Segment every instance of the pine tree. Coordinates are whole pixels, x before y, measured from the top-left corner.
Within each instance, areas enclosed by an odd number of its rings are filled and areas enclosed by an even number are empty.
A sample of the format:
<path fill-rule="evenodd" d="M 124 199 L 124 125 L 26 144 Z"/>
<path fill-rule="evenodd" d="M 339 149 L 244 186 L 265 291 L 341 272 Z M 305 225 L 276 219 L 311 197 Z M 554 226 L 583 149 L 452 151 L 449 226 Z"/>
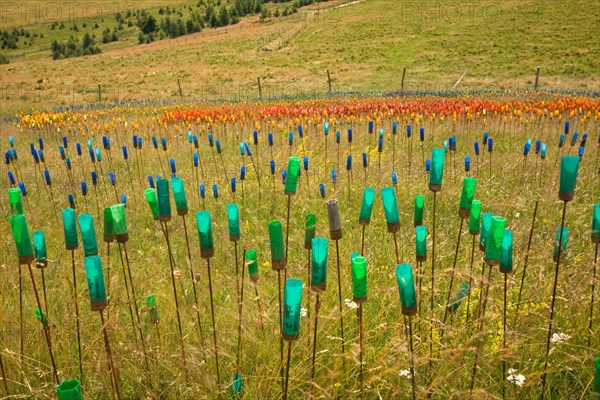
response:
<path fill-rule="evenodd" d="M 219 14 L 219 26 L 226 26 L 230 24 L 230 15 L 228 10 L 224 3 L 221 7 Z"/>

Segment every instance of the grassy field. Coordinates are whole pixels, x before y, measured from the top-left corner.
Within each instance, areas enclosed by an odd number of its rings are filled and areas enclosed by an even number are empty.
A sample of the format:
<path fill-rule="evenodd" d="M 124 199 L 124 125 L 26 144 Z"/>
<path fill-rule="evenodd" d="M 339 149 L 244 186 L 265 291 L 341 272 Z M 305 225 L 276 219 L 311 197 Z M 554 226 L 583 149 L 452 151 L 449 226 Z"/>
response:
<path fill-rule="evenodd" d="M 575 199 L 569 203 L 565 223 L 569 230 L 568 250 L 560 270 L 554 332 L 566 335 L 551 345 L 547 399 L 574 399 L 587 397 L 592 378 L 592 360 L 597 354 L 599 336 L 588 331 L 593 255 L 590 237 L 592 205 L 598 202 L 597 150 L 593 147 L 598 126 L 598 101 L 583 101 L 581 113 L 566 97 L 572 109 L 541 118 L 510 102 L 497 104 L 521 110 L 522 121 L 503 112 L 483 114 L 473 106 L 471 119 L 459 111 L 455 125 L 451 115 L 420 119 L 418 114 L 358 110 L 371 100 L 340 99 L 328 104 L 315 102 L 248 106 L 245 120 L 210 123 L 191 119 L 189 126 L 198 139 L 202 171 L 192 168 L 193 145 L 187 142 L 187 124 L 178 120 L 156 126 L 157 117 L 176 115 L 182 108 L 165 109 L 158 106 L 57 114 L 57 122 L 39 130 L 26 127 L 15 138 L 19 167 L 1 165 L 0 184 L 6 192 L 8 168 L 27 184 L 29 193 L 24 204 L 30 230 L 45 230 L 50 263 L 46 277 L 52 338 L 61 380 L 78 376 L 78 368 L 70 253 L 65 250 L 59 210 L 68 206 L 67 193 L 76 194 L 76 213 L 91 212 L 99 239 L 104 225 L 97 209 L 114 203 L 119 194 L 126 193 L 129 237 L 127 248 L 151 369 L 145 370 L 137 330 L 132 330 L 118 247 L 99 242 L 106 280 L 110 262 L 110 315 L 108 325 L 124 398 L 231 398 L 228 387 L 236 367 L 237 325 L 235 258 L 228 236 L 226 203 L 240 204 L 242 236 L 238 248 L 257 249 L 260 275 L 257 288 L 263 311 L 259 316 L 253 285 L 246 278 L 244 291 L 242 372 L 245 399 L 279 399 L 277 274 L 271 269 L 267 222 L 278 218 L 286 227 L 286 204 L 281 177 L 290 155 L 310 157 L 309 172 L 301 174 L 297 194 L 291 198 L 288 275 L 307 281 L 306 251 L 303 246 L 305 213 L 317 214 L 317 236 L 329 237 L 326 206 L 318 191 L 318 183 L 326 185 L 325 199 L 338 198 L 344 234 L 339 244 L 343 309 L 347 355 L 340 354 L 336 254 L 333 240 L 329 244 L 328 285 L 320 308 L 316 380 L 310 381 L 310 363 L 315 297 L 304 288 L 302 306 L 311 317 L 301 318 L 300 339 L 293 344 L 288 398 L 357 398 L 359 394 L 357 321 L 351 291 L 349 253 L 360 250 L 361 230 L 358 219 L 364 185 L 378 189 L 371 224 L 366 228 L 365 253 L 368 264 L 369 295 L 364 307 L 365 398 L 410 398 L 409 357 L 394 270 L 396 263 L 392 235 L 386 232 L 380 189 L 391 185 L 390 172 L 398 172 L 397 198 L 401 224 L 398 240 L 400 260 L 414 264 L 413 198 L 424 194 L 429 257 L 417 276 L 423 278 L 419 316 L 414 318 L 417 398 L 467 399 L 477 339 L 476 323 L 467 323 L 465 302 L 441 335 L 441 325 L 460 220 L 457 214 L 463 178 L 463 156 L 472 157 L 471 175 L 478 178 L 475 198 L 482 201 L 484 211 L 505 217 L 514 234 L 514 274 L 508 275 L 508 351 L 502 350 L 502 275 L 494 269 L 473 398 L 501 398 L 503 359 L 526 379 L 521 387 L 506 380 L 507 399 L 536 399 L 540 393 L 554 270 L 552 251 L 563 204 L 557 198 L 560 154 L 576 154 L 579 144 L 559 149 L 556 143 L 567 119 L 571 122 L 571 132 L 591 133 L 579 170 Z M 39 323 L 33 318 L 34 299 L 25 265 L 23 271 L 25 323 L 25 360 L 19 362 L 19 271 L 7 218 L 1 219 L 0 302 L 2 320 L 0 342 L 11 393 L 41 399 L 53 397 L 52 374 Z M 166 242 L 144 199 L 147 175 L 169 175 L 168 159 L 175 159 L 178 176 L 184 178 L 190 211 L 187 220 L 193 270 L 197 274 L 203 341 L 198 336 L 182 218 L 174 214 L 169 226 L 182 319 L 188 378 L 182 368 Z M 108 398 L 111 391 L 98 315 L 89 310 L 82 251 L 74 252 L 82 326 L 84 385 L 87 398 Z M 423 161 L 452 134 L 457 135 L 457 151 L 447 153 L 442 192 L 437 195 L 433 359 L 429 357 L 429 341 L 432 252 L 433 196 L 429 190 Z M 221 392 L 216 389 L 206 262 L 200 258 L 194 213 L 204 208 L 211 212 L 217 254 L 211 261 L 221 372 Z M 474 266 L 470 266 L 471 236 L 463 229 L 454 288 L 473 278 L 472 314 L 478 305 L 482 255 L 476 245 Z M 53 176 L 52 195 L 29 154 L 29 144 L 40 135 L 45 139 L 45 165 Z M 539 203 L 519 317 L 515 321 L 515 309 L 536 199 Z M 86 139 L 102 148 L 101 134 L 109 137 L 113 145 L 93 165 L 85 152 Z M 524 160 L 521 150 L 528 137 L 548 144 L 545 161 L 532 153 Z M 157 295 L 160 334 L 150 323 L 143 299 L 150 294 Z M 72 158 L 74 182 L 70 182 L 58 150 L 65 132 L 69 138 L 68 155 Z M 375 132 L 385 130 L 380 162 L 376 134 L 367 134 L 367 119 L 375 119 Z M 295 119 L 276 112 L 287 107 L 312 111 Z M 165 137 L 169 149 L 157 151 L 151 146 L 151 136 Z M 494 140 L 494 153 L 488 154 L 481 138 L 486 130 Z M 324 108 L 330 109 L 331 130 L 327 139 L 323 134 Z M 347 119 L 334 111 L 333 106 L 357 105 Z M 253 159 L 239 154 L 239 141 L 247 141 L 253 150 Z M 220 156 L 208 144 L 207 133 L 219 139 L 223 150 Z M 443 100 L 433 98 L 405 100 L 413 105 L 429 105 Z M 143 136 L 143 150 L 132 149 L 131 134 Z M 79 181 L 87 180 L 91 190 L 85 201 L 80 192 Z M 206 199 L 200 200 L 195 173 L 206 186 Z M 253 119 L 260 128 L 258 147 L 252 143 Z M 95 190 L 88 177 L 93 169 L 102 176 Z M 511 100 L 555 100 L 551 95 L 530 96 Z M 351 176 L 345 169 L 347 155 L 355 157 Z M 226 111 L 229 106 L 216 104 L 201 112 Z M 363 151 L 369 156 L 367 176 L 360 162 Z M 110 169 L 118 176 L 114 190 L 106 175 Z M 248 169 L 243 187 L 238 177 L 241 164 Z M 473 141 L 482 144 L 482 156 L 473 155 Z M 83 143 L 84 157 L 76 157 L 75 142 Z M 120 146 L 129 147 L 129 165 L 123 160 Z M 426 139 L 420 148 L 418 127 L 425 127 Z M 237 193 L 232 194 L 228 182 L 237 175 Z M 220 198 L 212 198 L 211 184 L 218 184 Z M 275 133 L 273 149 L 266 144 L 269 131 Z M 303 123 L 305 136 L 300 140 L 295 125 Z M 355 130 L 351 146 L 346 140 L 347 128 Z M 412 124 L 412 140 L 406 137 L 404 124 Z M 392 120 L 399 122 L 398 135 L 391 135 Z M 276 161 L 275 175 L 269 173 L 269 159 Z M 335 130 L 341 131 L 341 145 L 335 145 Z M 296 132 L 292 146 L 288 144 L 288 131 Z M 332 168 L 338 171 L 337 184 L 331 181 Z M 8 213 L 5 191 L 0 205 Z M 457 110 L 469 104 L 457 99 Z M 40 273 L 34 270 L 40 291 Z M 261 174 L 259 187 L 255 165 Z M 595 316 L 594 333 L 600 322 Z M 9 148 L 5 137 L 1 148 Z"/>
<path fill-rule="evenodd" d="M 65 20 L 53 18 L 42 18 L 44 10 L 56 5 L 39 5 L 40 17 L 36 19 L 32 13 L 30 22 L 38 20 L 35 24 L 17 26 L 16 29 L 24 29 L 29 36 L 25 38 L 21 37 L 17 48 L 4 50 L 9 59 L 14 62 L 46 59 L 51 56 L 51 44 L 54 40 L 64 43 L 72 37 L 79 43 L 85 34 L 90 34 L 103 51 L 108 51 L 133 47 L 139 44 L 138 12 L 143 11 L 155 18 L 159 26 L 167 17 L 173 23 L 181 19 L 185 24 L 192 15 L 204 16 L 210 6 L 219 11 L 216 2 L 207 1 L 203 3 L 189 0 L 185 2 L 179 1 L 156 3 L 151 2 L 138 5 L 123 3 L 108 4 L 102 6 L 81 4 L 79 10 L 74 7 L 65 9 L 73 15 Z M 264 6 L 272 15 L 276 10 L 279 15 L 286 9 L 290 9 L 293 1 L 288 1 L 275 4 L 268 3 Z M 107 43 L 102 42 L 105 29 L 118 39 Z M 160 40 L 169 37 L 167 33 L 161 32 L 155 35 L 155 40 Z M 204 35 L 210 35 L 215 30 L 206 24 Z M 250 18 L 255 22 L 260 20 L 257 14 L 253 14 Z M 263 19 L 261 22 L 272 22 L 274 17 Z M 335 0 L 327 4 L 330 7 L 340 2 Z M 223 2 L 231 7 L 234 2 Z M 9 21 L 6 28 L 12 28 Z M 18 8 L 13 13 L 19 15 Z M 26 18 L 29 14 L 25 13 L 22 17 Z"/>
<path fill-rule="evenodd" d="M 478 3 L 456 6 L 454 2 L 444 1 L 432 4 L 383 0 L 368 0 L 317 13 L 314 8 L 292 18 L 265 24 L 252 17 L 230 27 L 205 30 L 201 33 L 144 45 L 134 45 L 135 35 L 124 30 L 123 39 L 105 46 L 102 54 L 72 59 L 52 61 L 48 50 L 40 51 L 33 49 L 31 55 L 0 66 L 2 85 L 2 116 L 8 115 L 22 109 L 41 108 L 57 104 L 97 102 L 97 84 L 103 87 L 102 101 L 113 101 L 136 98 L 158 98 L 177 99 L 179 95 L 177 80 L 181 81 L 184 98 L 254 98 L 259 95 L 256 80 L 260 76 L 264 96 L 322 92 L 328 91 L 326 70 L 331 71 L 333 91 L 398 90 L 403 70 L 407 68 L 405 90 L 450 89 L 465 71 L 468 71 L 458 89 L 521 89 L 533 87 L 536 67 L 541 67 L 540 87 L 555 89 L 576 89 L 599 90 L 598 63 L 600 50 L 594 34 L 600 29 L 600 11 L 582 0 L 568 4 L 558 1 L 523 3 L 513 1 L 500 4 Z M 29 27 L 44 34 L 45 39 L 51 37 L 50 24 Z"/>
<path fill-rule="evenodd" d="M 117 12 L 126 12 L 127 10 L 148 9 L 164 6 L 175 6 L 192 3 L 188 0 L 145 0 L 141 2 L 132 2 L 113 0 L 108 0 L 100 2 L 93 0 L 83 0 L 75 2 L 69 2 L 59 3 L 53 0 L 40 0 L 38 1 L 24 1 L 19 3 L 7 3 L 3 5 L 3 14 L 0 20 L 3 29 L 15 27 L 47 27 L 46 24 L 54 22 L 72 22 L 95 21 L 95 17 L 113 16 Z"/>

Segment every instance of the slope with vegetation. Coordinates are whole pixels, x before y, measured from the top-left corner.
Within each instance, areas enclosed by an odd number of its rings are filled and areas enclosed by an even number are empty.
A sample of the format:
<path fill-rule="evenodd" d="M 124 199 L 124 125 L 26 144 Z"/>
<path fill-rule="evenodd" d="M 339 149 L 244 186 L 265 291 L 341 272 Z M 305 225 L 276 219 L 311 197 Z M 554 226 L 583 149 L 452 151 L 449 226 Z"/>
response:
<path fill-rule="evenodd" d="M 196 0 L 180 4 L 166 4 L 155 7 L 119 9 L 111 14 L 91 15 L 80 18 L 47 22 L 42 21 L 31 26 L 0 29 L 0 45 L 4 56 L 16 61 L 23 59 L 39 57 L 48 54 L 57 59 L 101 53 L 104 47 L 111 48 L 127 47 L 137 44 L 146 44 L 158 40 L 178 37 L 199 32 L 206 28 L 214 28 L 237 24 L 241 18 L 252 15 L 258 16 L 262 22 L 275 17 L 287 16 L 298 12 L 299 7 L 326 1 L 320 0 Z M 111 46 L 102 46 L 114 42 L 121 42 Z"/>

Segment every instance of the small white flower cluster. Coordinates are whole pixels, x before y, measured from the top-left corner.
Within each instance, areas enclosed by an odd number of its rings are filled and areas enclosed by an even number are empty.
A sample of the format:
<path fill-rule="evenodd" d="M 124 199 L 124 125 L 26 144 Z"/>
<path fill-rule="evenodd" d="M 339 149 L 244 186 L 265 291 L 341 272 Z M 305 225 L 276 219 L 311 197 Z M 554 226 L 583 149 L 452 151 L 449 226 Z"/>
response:
<path fill-rule="evenodd" d="M 306 317 L 307 315 L 307 309 L 305 308 L 301 308 L 301 313 L 300 311 L 301 317 Z"/>
<path fill-rule="evenodd" d="M 522 374 L 518 374 L 518 370 L 511 368 L 510 367 L 508 371 L 509 373 L 507 380 L 520 387 L 525 383 L 526 378 Z"/>
<path fill-rule="evenodd" d="M 410 370 L 400 370 L 399 372 L 399 376 L 401 377 L 405 377 L 410 378 L 411 374 L 410 375 Z"/>
<path fill-rule="evenodd" d="M 551 342 L 552 343 L 561 343 L 566 341 L 570 339 L 572 337 L 571 336 L 564 333 L 555 333 L 552 335 Z"/>
<path fill-rule="evenodd" d="M 346 306 L 352 309 L 356 309 L 358 308 L 358 304 L 356 302 L 352 301 L 349 299 L 345 299 L 344 303 L 345 303 Z"/>

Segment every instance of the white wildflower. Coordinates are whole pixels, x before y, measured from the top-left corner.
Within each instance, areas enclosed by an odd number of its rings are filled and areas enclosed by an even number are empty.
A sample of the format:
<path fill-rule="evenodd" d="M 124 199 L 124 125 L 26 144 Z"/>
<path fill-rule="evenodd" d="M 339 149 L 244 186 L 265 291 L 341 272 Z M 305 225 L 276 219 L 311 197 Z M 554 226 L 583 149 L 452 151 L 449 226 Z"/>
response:
<path fill-rule="evenodd" d="M 412 376 L 410 374 L 410 370 L 400 370 L 399 375 L 401 377 L 408 377 Z"/>
<path fill-rule="evenodd" d="M 507 380 L 520 387 L 525 383 L 526 378 L 522 374 L 518 374 L 516 369 L 510 368 L 509 367 L 508 373 L 509 371 L 509 376 L 508 374 Z"/>
<path fill-rule="evenodd" d="M 566 341 L 570 339 L 572 337 L 571 336 L 564 333 L 555 333 L 552 335 L 551 342 L 552 343 L 561 343 Z"/>
<path fill-rule="evenodd" d="M 519 218 L 520 217 L 520 213 L 518 212 L 516 212 L 515 215 L 516 218 Z"/>
<path fill-rule="evenodd" d="M 346 306 L 352 309 L 357 309 L 358 307 L 357 303 L 346 298 L 344 302 Z"/>
<path fill-rule="evenodd" d="M 301 313 L 300 311 L 301 317 L 306 317 L 307 313 L 307 309 L 305 308 L 301 308 Z"/>

